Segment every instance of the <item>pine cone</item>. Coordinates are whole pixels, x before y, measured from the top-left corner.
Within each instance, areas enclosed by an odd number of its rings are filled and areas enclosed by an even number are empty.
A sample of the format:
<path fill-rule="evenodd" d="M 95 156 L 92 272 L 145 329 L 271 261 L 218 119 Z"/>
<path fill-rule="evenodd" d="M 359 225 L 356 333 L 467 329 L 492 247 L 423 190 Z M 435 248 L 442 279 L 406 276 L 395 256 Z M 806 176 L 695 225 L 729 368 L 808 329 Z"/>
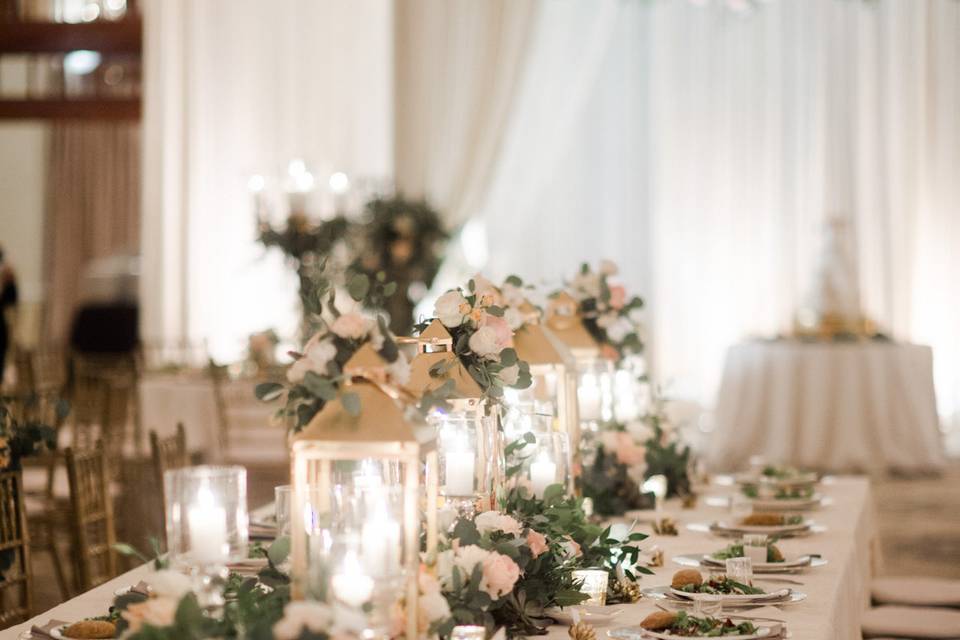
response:
<path fill-rule="evenodd" d="M 571 640 L 597 640 L 597 635 L 595 629 L 587 623 L 579 622 L 570 627 L 568 630 L 568 634 Z"/>

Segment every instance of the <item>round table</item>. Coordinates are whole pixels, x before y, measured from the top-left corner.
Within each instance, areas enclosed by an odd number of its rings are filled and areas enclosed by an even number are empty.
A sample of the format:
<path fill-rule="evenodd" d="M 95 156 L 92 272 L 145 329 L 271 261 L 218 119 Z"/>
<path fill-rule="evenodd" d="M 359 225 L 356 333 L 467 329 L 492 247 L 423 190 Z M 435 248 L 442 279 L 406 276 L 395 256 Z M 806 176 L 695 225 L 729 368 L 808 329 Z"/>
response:
<path fill-rule="evenodd" d="M 744 468 L 752 455 L 761 455 L 771 461 L 830 471 L 905 472 L 939 471 L 944 463 L 943 447 L 936 408 L 930 347 L 885 341 L 813 342 L 782 340 L 741 343 L 728 350 L 715 416 L 715 427 L 706 456 L 712 469 L 728 471 Z"/>

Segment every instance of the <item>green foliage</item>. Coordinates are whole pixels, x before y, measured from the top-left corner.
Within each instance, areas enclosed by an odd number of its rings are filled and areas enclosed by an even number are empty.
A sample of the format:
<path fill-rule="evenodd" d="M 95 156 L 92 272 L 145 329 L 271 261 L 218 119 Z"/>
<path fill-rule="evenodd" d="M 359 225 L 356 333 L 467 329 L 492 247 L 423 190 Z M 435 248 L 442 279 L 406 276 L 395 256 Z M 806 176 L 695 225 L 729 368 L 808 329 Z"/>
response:
<path fill-rule="evenodd" d="M 640 488 L 628 472 L 628 467 L 617 460 L 615 453 L 606 451 L 603 445 L 599 444 L 592 462 L 585 465 L 581 477 L 583 494 L 593 501 L 594 513 L 605 517 L 621 515 L 629 510 L 651 508 L 655 502 L 652 494 L 641 493 Z"/>
<path fill-rule="evenodd" d="M 20 468 L 22 458 L 34 456 L 56 448 L 56 429 L 45 420 L 45 403 L 52 401 L 34 394 L 24 397 L 0 396 L 0 471 L 10 469 L 16 470 Z M 55 400 L 53 408 L 56 421 L 62 420 L 69 411 L 69 406 L 64 400 Z"/>

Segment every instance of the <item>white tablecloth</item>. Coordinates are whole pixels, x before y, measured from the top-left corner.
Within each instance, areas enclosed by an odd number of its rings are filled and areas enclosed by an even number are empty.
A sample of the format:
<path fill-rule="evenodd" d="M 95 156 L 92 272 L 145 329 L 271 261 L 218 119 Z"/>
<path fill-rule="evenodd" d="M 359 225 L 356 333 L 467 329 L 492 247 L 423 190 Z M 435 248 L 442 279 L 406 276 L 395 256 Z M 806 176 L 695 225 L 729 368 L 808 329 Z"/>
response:
<path fill-rule="evenodd" d="M 944 465 L 943 448 L 936 409 L 932 372 L 932 352 L 929 347 L 898 343 L 868 342 L 844 343 L 809 343 L 781 341 L 744 343 L 729 349 L 715 415 L 715 428 L 708 451 L 708 459 L 713 469 L 725 471 L 744 467 L 751 455 L 759 454 L 771 460 L 800 466 L 836 471 L 933 471 Z"/>
<path fill-rule="evenodd" d="M 878 562 L 877 532 L 869 483 L 865 478 L 835 478 L 821 489 L 834 502 L 812 514 L 817 523 L 825 526 L 827 530 L 807 537 L 781 541 L 781 546 L 787 554 L 819 553 L 828 561 L 827 565 L 790 577 L 804 584 L 795 588 L 809 594 L 806 601 L 775 611 L 772 616 L 787 621 L 793 640 L 847 640 L 860 637 L 860 620 L 869 599 L 869 581 Z M 685 524 L 705 523 L 724 514 L 725 510 L 708 506 L 703 499 L 696 510 L 681 511 L 667 501 L 681 527 L 679 537 L 652 536 L 640 544 L 647 550 L 655 543 L 665 550 L 666 565 L 655 570 L 656 575 L 642 577 L 643 587 L 668 584 L 671 576 L 679 567 L 670 560 L 676 554 L 711 552 L 730 542 L 705 533 L 687 530 Z M 64 603 L 24 624 L 0 632 L 0 640 L 12 640 L 33 624 L 43 624 L 52 618 L 71 621 L 106 612 L 112 602 L 115 589 L 137 583 L 150 569 L 143 565 L 91 591 Z M 655 609 L 651 601 L 645 599 L 633 605 L 622 605 L 626 610 L 614 620 L 617 626 L 634 625 Z M 546 637 L 550 640 L 568 640 L 565 627 L 553 626 Z M 599 627 L 597 635 L 602 635 L 606 627 Z M 648 532 L 648 527 L 641 526 L 640 531 Z"/>
<path fill-rule="evenodd" d="M 192 452 L 203 451 L 205 462 L 230 461 L 243 463 L 285 461 L 287 456 L 285 429 L 271 419 L 278 405 L 263 403 L 254 397 L 254 383 L 249 380 L 226 380 L 221 387 L 227 424 L 226 450 L 223 445 L 220 418 L 218 414 L 214 387 L 211 378 L 201 372 L 175 374 L 149 374 L 141 381 L 140 390 L 142 420 L 145 431 L 156 430 L 161 436 L 173 434 L 179 421 L 185 425 L 188 449 Z"/>

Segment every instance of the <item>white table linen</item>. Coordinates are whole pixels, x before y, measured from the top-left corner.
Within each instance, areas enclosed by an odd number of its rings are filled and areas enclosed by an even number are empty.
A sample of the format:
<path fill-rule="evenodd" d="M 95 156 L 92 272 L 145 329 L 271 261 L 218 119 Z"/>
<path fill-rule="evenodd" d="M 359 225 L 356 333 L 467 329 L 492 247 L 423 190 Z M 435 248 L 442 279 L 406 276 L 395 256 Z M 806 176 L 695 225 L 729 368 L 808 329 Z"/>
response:
<path fill-rule="evenodd" d="M 745 467 L 751 455 L 759 454 L 773 461 L 833 471 L 882 472 L 893 470 L 910 472 L 939 470 L 944 464 L 943 446 L 936 409 L 931 348 L 912 344 L 880 342 L 816 343 L 780 341 L 743 343 L 729 349 L 715 413 L 715 426 L 706 455 L 712 469 L 724 471 Z"/>
<path fill-rule="evenodd" d="M 828 561 L 827 565 L 790 577 L 804 583 L 794 588 L 808 593 L 806 601 L 780 609 L 773 617 L 786 620 L 793 640 L 845 640 L 859 637 L 861 616 L 869 603 L 869 582 L 879 563 L 877 532 L 869 481 L 864 478 L 851 477 L 832 480 L 823 487 L 823 492 L 832 499 L 832 504 L 812 512 L 811 517 L 826 527 L 826 531 L 806 537 L 781 541 L 781 546 L 787 554 L 819 553 Z M 647 551 L 656 543 L 665 551 L 665 567 L 655 569 L 656 575 L 642 577 L 641 586 L 648 587 L 668 584 L 673 573 L 681 567 L 672 562 L 673 555 L 711 552 L 726 545 L 729 541 L 705 533 L 687 530 L 686 524 L 708 522 L 725 514 L 726 510 L 708 506 L 703 499 L 696 510 L 681 510 L 668 500 L 668 506 L 680 527 L 680 536 L 652 536 L 640 544 Z M 0 640 L 13 640 L 33 624 L 42 624 L 53 618 L 70 621 L 105 613 L 112 602 L 114 590 L 136 583 L 151 571 L 149 565 L 144 565 L 46 612 L 25 623 L 0 632 Z M 635 625 L 656 608 L 651 600 L 644 599 L 632 605 L 622 605 L 626 610 L 614 620 L 613 626 Z M 566 628 L 560 625 L 550 627 L 548 640 L 567 640 Z M 600 626 L 597 631 L 601 636 L 608 627 Z M 647 532 L 650 528 L 640 525 L 639 530 Z"/>

